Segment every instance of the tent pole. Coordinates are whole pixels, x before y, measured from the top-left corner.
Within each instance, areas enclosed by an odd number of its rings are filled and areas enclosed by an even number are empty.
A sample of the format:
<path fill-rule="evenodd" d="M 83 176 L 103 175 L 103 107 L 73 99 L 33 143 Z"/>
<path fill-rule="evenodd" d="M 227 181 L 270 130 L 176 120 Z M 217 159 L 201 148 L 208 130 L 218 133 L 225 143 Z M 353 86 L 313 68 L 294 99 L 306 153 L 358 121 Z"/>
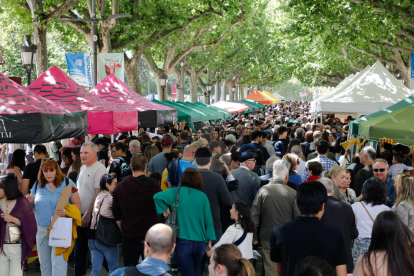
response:
<path fill-rule="evenodd" d="M 89 142 L 88 139 L 89 141 L 88 137 L 89 139 L 88 135 L 86 136 L 85 137 L 85 143 Z"/>
<path fill-rule="evenodd" d="M 114 134 L 111 134 L 111 143 L 114 143 Z"/>

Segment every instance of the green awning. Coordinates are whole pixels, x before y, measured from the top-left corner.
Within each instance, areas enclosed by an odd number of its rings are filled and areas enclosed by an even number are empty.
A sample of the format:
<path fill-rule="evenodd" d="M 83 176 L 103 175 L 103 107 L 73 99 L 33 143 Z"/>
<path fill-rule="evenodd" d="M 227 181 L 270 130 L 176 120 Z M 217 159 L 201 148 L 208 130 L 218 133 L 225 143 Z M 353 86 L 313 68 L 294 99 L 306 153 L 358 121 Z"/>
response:
<path fill-rule="evenodd" d="M 191 115 L 192 119 L 193 122 L 198 121 L 203 121 L 208 115 L 201 111 L 189 106 L 187 106 L 181 102 L 173 102 L 166 100 L 168 101 L 163 101 L 166 102 L 166 103 L 174 105 L 175 107 L 179 107 Z"/>
<path fill-rule="evenodd" d="M 254 105 L 260 108 L 260 109 L 264 109 L 266 108 L 264 104 L 251 100 L 247 99 L 243 99 L 245 100 L 242 100 L 242 102 L 249 103 Z"/>
<path fill-rule="evenodd" d="M 386 138 L 391 139 L 398 143 L 408 146 L 414 146 L 414 130 L 412 120 L 414 117 L 414 105 L 410 105 L 410 106 L 397 110 L 393 112 L 381 115 L 376 117 L 359 123 L 359 134 L 367 136 L 369 140 L 376 141 L 382 138 Z"/>
<path fill-rule="evenodd" d="M 156 100 L 151 100 L 154 102 L 158 104 L 161 104 L 167 106 L 172 107 L 177 109 L 178 121 L 179 122 L 181 122 L 185 120 L 187 122 L 192 122 L 192 118 L 190 114 L 184 111 L 178 107 L 171 105 L 170 105 L 167 103 Z"/>
<path fill-rule="evenodd" d="M 224 113 L 218 112 L 215 110 L 208 109 L 207 107 L 199 105 L 197 105 L 194 103 L 188 102 L 183 103 L 194 108 L 202 111 L 208 114 L 208 120 L 214 120 L 221 119 L 224 117 L 223 114 Z"/>
<path fill-rule="evenodd" d="M 363 134 L 359 129 L 360 124 L 363 122 L 382 115 L 391 113 L 392 112 L 409 106 L 414 105 L 414 95 L 411 95 L 405 99 L 390 106 L 384 109 L 366 116 L 362 117 L 350 122 L 349 130 L 351 131 L 353 135 Z"/>
<path fill-rule="evenodd" d="M 218 112 L 222 113 L 223 114 L 223 118 L 231 117 L 232 115 L 232 113 L 223 109 L 222 109 L 209 105 L 199 102 L 195 102 L 197 103 L 193 103 L 200 106 L 204 106 L 210 109 L 215 110 Z"/>

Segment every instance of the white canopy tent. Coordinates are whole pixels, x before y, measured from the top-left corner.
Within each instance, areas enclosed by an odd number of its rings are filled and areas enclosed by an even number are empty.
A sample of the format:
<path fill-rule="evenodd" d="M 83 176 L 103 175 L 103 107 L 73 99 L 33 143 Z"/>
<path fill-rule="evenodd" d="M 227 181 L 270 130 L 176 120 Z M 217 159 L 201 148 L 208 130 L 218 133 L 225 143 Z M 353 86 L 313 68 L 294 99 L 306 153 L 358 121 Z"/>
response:
<path fill-rule="evenodd" d="M 282 96 L 276 92 L 275 92 L 273 93 L 272 94 L 272 95 L 279 99 L 283 102 L 287 101 L 285 100 L 287 99 L 283 96 Z"/>
<path fill-rule="evenodd" d="M 413 92 L 400 82 L 392 75 L 388 71 L 378 60 L 372 67 L 367 70 L 367 68 L 360 72 L 351 82 L 344 86 L 337 92 L 316 102 L 315 108 L 314 112 L 333 113 L 345 116 L 350 115 L 354 117 L 358 117 L 362 115 L 367 115 L 379 111 L 411 95 Z"/>

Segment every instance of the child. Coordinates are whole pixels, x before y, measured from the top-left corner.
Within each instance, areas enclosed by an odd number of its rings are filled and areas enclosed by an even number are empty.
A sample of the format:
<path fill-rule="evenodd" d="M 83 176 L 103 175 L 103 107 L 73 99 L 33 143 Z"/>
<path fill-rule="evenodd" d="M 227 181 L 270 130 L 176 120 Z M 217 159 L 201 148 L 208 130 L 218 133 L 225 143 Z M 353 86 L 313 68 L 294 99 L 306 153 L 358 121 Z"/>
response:
<path fill-rule="evenodd" d="M 414 168 L 410 166 L 403 164 L 404 159 L 405 159 L 404 155 L 399 153 L 394 153 L 393 156 L 392 162 L 393 164 L 390 168 L 388 173 L 390 177 L 394 178 L 394 176 L 405 171 L 412 171 Z"/>

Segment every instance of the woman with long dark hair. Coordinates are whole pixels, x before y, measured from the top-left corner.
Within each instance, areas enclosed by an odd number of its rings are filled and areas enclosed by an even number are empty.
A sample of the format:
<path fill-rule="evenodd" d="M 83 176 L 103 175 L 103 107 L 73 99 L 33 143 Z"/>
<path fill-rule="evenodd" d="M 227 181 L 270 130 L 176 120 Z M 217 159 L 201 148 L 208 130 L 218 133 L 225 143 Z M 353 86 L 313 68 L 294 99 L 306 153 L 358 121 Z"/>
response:
<path fill-rule="evenodd" d="M 371 241 L 368 250 L 358 258 L 354 271 L 354 275 L 358 276 L 360 275 L 391 276 L 414 275 L 414 236 L 408 228 L 393 211 L 384 211 L 377 216 L 373 227 Z"/>
<path fill-rule="evenodd" d="M 71 149 L 71 155 L 73 162 L 68 171 L 67 174 L 68 176 L 72 171 L 75 172 L 80 173 L 80 169 L 82 165 L 81 161 L 80 154 L 81 147 L 74 147 L 72 148 Z"/>
<path fill-rule="evenodd" d="M 69 170 L 73 163 L 72 154 L 71 155 L 72 149 L 73 148 L 66 148 L 62 153 L 62 160 L 64 164 L 64 165 L 63 169 L 61 166 L 61 170 L 62 172 L 65 176 L 68 175 Z"/>
<path fill-rule="evenodd" d="M 37 231 L 36 222 L 30 203 L 22 194 L 18 187 L 17 177 L 11 173 L 4 177 L 0 184 L 0 266 L 1 275 L 8 276 L 12 276 L 23 275 L 23 264 L 27 257 L 31 256 L 33 246 Z"/>
<path fill-rule="evenodd" d="M 210 135 L 211 141 L 220 141 L 219 132 L 220 134 L 220 128 L 216 127 L 212 129 Z"/>
<path fill-rule="evenodd" d="M 9 174 L 7 173 L 12 173 L 17 177 L 19 190 L 21 190 L 22 180 L 23 175 L 22 172 L 24 171 L 25 167 L 25 158 L 26 154 L 24 150 L 20 149 L 17 149 L 13 152 L 11 160 L 6 168 L 2 173 L 4 175 Z"/>
<path fill-rule="evenodd" d="M 246 202 L 239 200 L 241 201 L 235 201 L 230 212 L 231 219 L 235 220 L 236 223 L 228 227 L 226 231 L 222 236 L 218 242 L 213 246 L 212 250 L 207 252 L 208 256 L 210 256 L 213 250 L 214 250 L 223 244 L 234 244 L 238 247 L 242 254 L 242 257 L 246 259 L 253 259 L 253 252 L 252 241 L 253 237 L 254 225 L 251 218 L 251 214 L 249 206 Z"/>

